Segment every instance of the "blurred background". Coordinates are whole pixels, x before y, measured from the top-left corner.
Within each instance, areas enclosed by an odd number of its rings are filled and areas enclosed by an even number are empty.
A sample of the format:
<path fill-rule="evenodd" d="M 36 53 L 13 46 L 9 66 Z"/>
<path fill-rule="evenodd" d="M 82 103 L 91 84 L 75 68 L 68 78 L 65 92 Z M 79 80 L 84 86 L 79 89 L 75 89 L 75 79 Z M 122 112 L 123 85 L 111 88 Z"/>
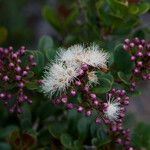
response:
<path fill-rule="evenodd" d="M 132 38 L 136 36 L 146 39 L 148 41 L 150 41 L 150 0 L 122 0 L 118 1 L 108 0 L 42 0 L 0 0 L 0 46 L 3 47 L 13 46 L 14 48 L 18 48 L 21 46 L 25 46 L 27 49 L 34 50 L 38 49 L 42 37 L 45 36 L 51 44 L 54 53 L 59 46 L 67 47 L 73 44 L 80 43 L 88 43 L 93 42 L 97 43 L 105 49 L 113 53 L 115 45 L 121 42 L 126 38 Z M 150 123 L 150 82 L 143 82 L 139 84 L 142 91 L 141 95 L 136 97 L 132 97 L 133 101 L 132 100 L 129 109 L 129 114 L 134 118 L 131 122 L 135 119 L 138 122 L 142 121 L 146 123 Z M 48 51 L 47 55 L 51 55 L 53 52 L 49 53 Z"/>

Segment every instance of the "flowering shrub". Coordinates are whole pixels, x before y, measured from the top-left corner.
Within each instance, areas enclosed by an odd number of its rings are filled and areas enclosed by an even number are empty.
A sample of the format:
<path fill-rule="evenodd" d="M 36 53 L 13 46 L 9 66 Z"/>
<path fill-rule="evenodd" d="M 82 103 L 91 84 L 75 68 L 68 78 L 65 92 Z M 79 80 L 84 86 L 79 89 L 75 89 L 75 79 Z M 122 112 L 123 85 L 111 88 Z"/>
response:
<path fill-rule="evenodd" d="M 107 131 L 112 140 L 117 144 L 121 145 L 126 148 L 124 149 L 131 150 L 135 149 L 131 145 L 131 139 L 130 130 L 123 128 L 123 119 L 126 113 L 126 107 L 129 103 L 129 96 L 128 92 L 134 93 L 136 89 L 136 84 L 139 80 L 149 80 L 150 69 L 149 54 L 150 50 L 149 47 L 149 43 L 146 43 L 145 40 L 140 40 L 136 37 L 133 42 L 128 39 L 125 39 L 124 44 L 120 47 L 116 46 L 116 54 L 118 49 L 128 55 L 131 63 L 131 70 L 127 73 L 131 76 L 128 79 L 131 83 L 126 85 L 126 81 L 124 79 L 126 75 L 122 72 L 118 72 L 118 78 L 115 77 L 115 69 L 113 70 L 114 74 L 111 71 L 115 64 L 108 67 L 109 61 L 111 56 L 108 52 L 99 49 L 99 47 L 95 44 L 90 45 L 92 46 L 78 45 L 71 46 L 67 49 L 60 49 L 57 54 L 56 58 L 53 62 L 48 64 L 45 69 L 44 75 L 42 80 L 37 80 L 35 85 L 31 85 L 30 81 L 33 76 L 27 75 L 32 71 L 32 67 L 37 65 L 34 57 L 31 53 L 25 56 L 26 51 L 25 47 L 21 47 L 18 51 L 13 51 L 13 47 L 5 48 L 0 48 L 1 57 L 0 58 L 0 66 L 1 88 L 0 99 L 9 110 L 11 112 L 25 113 L 21 109 L 22 104 L 26 102 L 30 104 L 32 103 L 32 97 L 30 94 L 31 100 L 25 93 L 25 87 L 29 90 L 35 89 L 34 86 L 38 86 L 42 88 L 36 92 L 42 91 L 45 95 L 51 99 L 54 105 L 64 105 L 67 109 L 76 111 L 85 115 L 85 117 L 90 117 L 94 115 L 95 124 L 100 125 L 105 124 L 107 127 Z M 120 88 L 114 83 L 120 84 Z M 24 58 L 28 60 L 24 63 Z M 33 140 L 31 136 L 31 140 Z"/>
<path fill-rule="evenodd" d="M 142 21 L 141 16 L 149 11 L 150 6 L 147 0 L 105 0 L 98 0 L 86 1 L 78 0 L 67 2 L 63 1 L 59 2 L 54 10 L 48 6 L 44 6 L 42 10 L 42 14 L 44 18 L 51 26 L 56 34 L 52 38 L 48 36 L 42 36 L 38 45 L 37 50 L 31 50 L 27 49 L 23 46 L 16 51 L 13 47 L 5 48 L 0 48 L 0 124 L 0 150 L 24 150 L 37 149 L 42 150 L 46 149 L 59 150 L 86 150 L 90 149 L 95 150 L 150 150 L 150 126 L 143 123 L 138 123 L 133 114 L 128 111 L 128 107 L 131 103 L 133 96 L 139 96 L 141 93 L 139 83 L 150 80 L 150 52 L 149 31 L 147 26 Z M 6 43 L 7 29 L 10 26 L 4 24 L 0 30 L 0 43 Z M 26 39 L 21 39 L 21 41 L 26 41 Z M 16 40 L 18 45 L 20 41 Z M 43 1 L 42 5 L 47 2 Z M 62 48 L 57 48 L 61 45 Z"/>
<path fill-rule="evenodd" d="M 113 137 L 118 144 L 123 144 L 127 150 L 131 150 L 133 149 L 130 144 L 130 136 L 128 130 L 125 130 L 122 125 L 126 110 L 126 107 L 129 103 L 129 97 L 124 89 L 116 89 L 114 88 L 106 93 L 104 98 L 98 97 L 94 88 L 95 86 L 97 87 L 101 86 L 101 82 L 98 80 L 101 78 L 100 74 L 108 74 L 107 62 L 109 57 L 109 54 L 100 50 L 99 50 L 98 46 L 94 45 L 87 47 L 80 45 L 77 45 L 70 47 L 67 50 L 61 49 L 57 55 L 56 60 L 51 64 L 46 67 L 45 75 L 43 79 L 42 88 L 44 93 L 53 99 L 53 103 L 57 105 L 64 104 L 68 110 L 74 109 L 78 112 L 83 113 L 88 117 L 92 115 L 94 110 L 97 113 L 95 120 L 96 124 L 101 124 L 102 119 L 105 124 L 109 126 L 110 131 L 114 134 Z M 131 61 L 135 61 L 135 65 L 131 72 L 131 76 L 130 78 L 131 84 L 131 88 L 129 85 L 129 90 L 134 93 L 136 85 L 135 78 L 145 79 L 149 79 L 149 72 L 150 74 L 149 65 L 149 42 L 146 46 L 146 48 L 144 51 L 145 40 L 140 40 L 136 37 L 132 43 L 129 39 L 125 39 L 125 41 L 122 49 L 123 49 L 131 54 Z M 74 101 L 71 97 L 75 97 Z M 79 95 L 79 101 L 78 98 L 78 94 Z"/>

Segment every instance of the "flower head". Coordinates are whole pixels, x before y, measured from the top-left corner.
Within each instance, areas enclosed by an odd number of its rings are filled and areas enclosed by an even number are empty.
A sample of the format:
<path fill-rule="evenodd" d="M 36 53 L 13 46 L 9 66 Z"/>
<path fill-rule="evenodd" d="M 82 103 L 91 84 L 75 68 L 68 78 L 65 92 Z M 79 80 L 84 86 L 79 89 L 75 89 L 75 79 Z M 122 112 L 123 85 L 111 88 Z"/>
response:
<path fill-rule="evenodd" d="M 76 45 L 69 47 L 67 50 L 63 49 L 62 48 L 58 54 L 58 60 L 63 62 L 67 64 L 68 65 L 73 66 L 77 67 L 76 66 L 80 67 L 81 63 L 82 65 L 84 54 L 84 47 L 81 45 Z"/>
<path fill-rule="evenodd" d="M 106 65 L 108 57 L 109 57 L 108 53 L 102 51 L 102 49 L 101 51 L 97 45 L 93 44 L 93 45 L 86 48 L 85 48 L 81 45 L 75 45 L 70 47 L 65 51 L 66 50 L 62 49 L 61 50 L 58 54 L 58 59 L 63 62 L 65 62 L 65 63 L 73 66 L 77 66 L 80 67 L 82 63 L 83 64 L 86 64 L 93 67 L 100 68 L 106 68 L 107 65 Z"/>
<path fill-rule="evenodd" d="M 114 121 L 118 119 L 120 110 L 120 103 L 115 101 L 116 100 L 111 100 L 110 96 L 109 99 L 107 103 L 107 108 L 105 112 L 106 118 L 107 116 L 109 120 Z"/>
<path fill-rule="evenodd" d="M 65 92 L 66 88 L 69 87 L 72 82 L 80 76 L 84 77 L 84 75 L 88 76 L 89 82 L 89 84 L 93 83 L 97 84 L 98 82 L 97 75 L 96 77 L 95 71 L 92 71 L 88 72 L 89 67 L 90 65 L 91 70 L 94 70 L 94 68 L 101 68 L 106 67 L 106 64 L 108 56 L 107 53 L 102 52 L 104 51 L 99 51 L 99 47 L 93 44 L 93 46 L 86 48 L 84 46 L 80 45 L 76 45 L 69 47 L 66 51 L 65 49 L 61 49 L 59 53 L 58 53 L 54 63 L 48 66 L 45 73 L 44 80 L 43 79 L 44 82 L 42 86 L 43 92 L 51 96 L 52 95 L 56 92 L 60 93 Z"/>
<path fill-rule="evenodd" d="M 98 68 L 107 68 L 107 65 L 106 64 L 109 56 L 108 53 L 106 53 L 101 50 L 99 50 L 99 47 L 97 45 L 93 44 L 92 46 L 88 47 L 86 53 L 85 51 L 85 56 L 83 62 L 89 65 L 90 66 L 92 66 Z"/>
<path fill-rule="evenodd" d="M 50 97 L 53 93 L 57 92 L 61 93 L 61 92 L 66 90 L 66 89 L 70 84 L 77 76 L 78 75 L 77 72 L 76 68 L 69 66 L 67 66 L 62 63 L 53 63 L 52 66 L 47 66 L 47 67 L 43 81 L 42 88 L 44 93 L 48 94 Z"/>

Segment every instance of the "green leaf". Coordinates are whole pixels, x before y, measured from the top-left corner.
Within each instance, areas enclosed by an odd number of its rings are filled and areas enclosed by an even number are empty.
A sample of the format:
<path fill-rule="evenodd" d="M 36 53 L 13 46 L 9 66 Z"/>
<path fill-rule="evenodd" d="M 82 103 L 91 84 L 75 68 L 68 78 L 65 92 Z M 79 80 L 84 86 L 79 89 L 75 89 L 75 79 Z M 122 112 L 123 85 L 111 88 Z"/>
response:
<path fill-rule="evenodd" d="M 47 129 L 43 129 L 39 131 L 38 134 L 38 138 L 37 136 L 38 140 L 38 145 L 49 145 L 50 143 L 51 138 L 53 138 Z M 45 149 L 44 148 L 44 150 L 45 150 Z"/>
<path fill-rule="evenodd" d="M 100 141 L 96 138 L 93 138 L 91 141 L 93 146 L 94 144 L 96 146 L 99 142 Z"/>
<path fill-rule="evenodd" d="M 125 13 L 127 9 L 127 5 L 126 2 L 115 0 L 107 0 L 107 1 L 109 5 L 115 13 L 116 15 L 118 11 L 122 13 L 119 14 L 124 14 Z"/>
<path fill-rule="evenodd" d="M 129 12 L 131 15 L 135 15 L 138 14 L 139 10 L 138 6 L 136 5 L 130 5 L 129 8 Z"/>
<path fill-rule="evenodd" d="M 80 139 L 80 140 L 84 140 L 86 137 L 88 132 L 89 126 L 89 122 L 87 118 L 83 117 L 84 118 L 79 119 L 77 126 L 78 131 L 78 135 Z"/>
<path fill-rule="evenodd" d="M 43 71 L 45 64 L 44 55 L 41 51 L 37 50 L 31 52 L 34 56 L 35 60 L 37 64 L 37 66 L 36 66 L 32 69 L 35 73 L 39 74 Z"/>
<path fill-rule="evenodd" d="M 131 75 L 128 75 L 122 72 L 118 72 L 118 76 L 121 81 L 127 85 L 130 85 L 130 80 L 129 82 L 130 76 Z"/>
<path fill-rule="evenodd" d="M 32 127 L 32 119 L 31 110 L 29 109 L 31 109 L 29 105 L 28 104 L 24 104 L 22 107 L 23 111 L 23 113 L 19 115 L 20 124 L 23 131 L 26 131 Z"/>
<path fill-rule="evenodd" d="M 54 56 L 55 52 L 54 43 L 52 38 L 46 35 L 45 35 L 41 37 L 39 43 L 38 47 L 41 52 L 43 52 L 43 53 L 48 60 L 49 60 Z"/>
<path fill-rule="evenodd" d="M 77 120 L 79 113 L 75 110 L 70 110 L 67 114 L 68 121 L 69 120 L 71 120 L 72 123 L 73 120 Z"/>
<path fill-rule="evenodd" d="M 144 14 L 149 11 L 150 7 L 150 3 L 145 3 L 147 2 L 143 3 L 140 3 L 139 8 L 139 14 Z"/>
<path fill-rule="evenodd" d="M 102 147 L 100 146 L 106 145 L 111 142 L 111 138 L 110 140 L 107 134 L 107 130 L 103 124 L 100 128 L 99 126 L 99 129 L 97 131 L 97 136 L 99 141 L 98 146 L 98 147 Z"/>
<path fill-rule="evenodd" d="M 141 148 L 148 149 L 146 150 L 150 149 L 150 132 L 149 128 L 150 130 L 150 125 L 148 124 L 143 123 L 139 123 L 135 128 L 132 136 L 134 146 L 139 149 Z"/>
<path fill-rule="evenodd" d="M 67 148 L 70 149 L 72 148 L 72 143 L 73 143 L 72 139 L 70 135 L 66 133 L 65 133 L 61 135 L 60 140 L 62 145 Z"/>
<path fill-rule="evenodd" d="M 61 22 L 60 22 L 59 18 L 50 7 L 46 6 L 43 8 L 43 12 L 42 13 L 44 17 L 56 30 L 60 31 L 62 26 Z"/>
<path fill-rule="evenodd" d="M 54 123 L 50 125 L 49 125 L 48 129 L 51 135 L 55 138 L 59 139 L 61 135 L 61 133 L 62 135 L 64 131 L 65 133 L 66 128 L 67 128 L 65 123 L 59 122 L 58 123 Z"/>
<path fill-rule="evenodd" d="M 95 122 L 92 122 L 91 126 L 90 127 L 90 131 L 93 138 L 95 136 L 97 131 L 99 127 Z"/>
<path fill-rule="evenodd" d="M 45 35 L 41 37 L 38 45 L 38 49 L 42 51 L 42 50 L 51 49 L 52 48 L 54 44 L 53 39 L 49 36 Z"/>
<path fill-rule="evenodd" d="M 98 94 L 102 94 L 107 92 L 111 90 L 112 84 L 109 79 L 102 77 L 104 78 L 100 78 L 99 80 L 99 84 L 100 82 L 99 86 L 98 86 L 95 88 L 93 88 L 94 92 Z"/>
<path fill-rule="evenodd" d="M 97 77 L 101 78 L 105 78 L 111 82 L 112 85 L 114 81 L 114 80 L 113 76 L 109 73 L 105 74 L 107 73 L 102 73 Z"/>
<path fill-rule="evenodd" d="M 133 67 L 133 63 L 131 62 L 129 53 L 124 50 L 123 51 L 123 46 L 124 45 L 120 44 L 115 47 L 114 60 L 114 64 L 117 70 L 125 73 L 130 73 Z"/>
<path fill-rule="evenodd" d="M 81 150 L 83 146 L 79 140 L 75 140 L 73 143 L 73 150 Z"/>

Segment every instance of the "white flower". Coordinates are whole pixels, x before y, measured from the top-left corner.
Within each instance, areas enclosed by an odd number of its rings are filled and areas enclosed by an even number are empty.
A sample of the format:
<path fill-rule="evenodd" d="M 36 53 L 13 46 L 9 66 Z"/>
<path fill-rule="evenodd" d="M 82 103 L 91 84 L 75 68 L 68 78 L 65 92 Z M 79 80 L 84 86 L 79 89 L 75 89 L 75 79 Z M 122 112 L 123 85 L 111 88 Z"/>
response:
<path fill-rule="evenodd" d="M 65 92 L 66 88 L 69 87 L 71 82 L 75 80 L 78 77 L 79 73 L 80 68 L 81 70 L 81 65 L 85 63 L 91 66 L 100 68 L 101 67 L 106 67 L 106 64 L 108 56 L 107 53 L 102 52 L 104 51 L 99 51 L 99 47 L 93 44 L 91 47 L 85 48 L 81 45 L 76 45 L 69 47 L 66 51 L 65 49 L 61 49 L 56 58 L 54 63 L 52 65 L 48 65 L 47 70 L 46 68 L 45 75 L 43 80 L 44 84 L 42 86 L 43 92 L 46 94 L 51 96 L 52 95 L 56 92 L 58 93 Z M 89 84 L 94 83 L 98 83 L 98 80 L 96 75 L 94 71 L 90 73 L 89 74 Z"/>
<path fill-rule="evenodd" d="M 64 93 L 66 89 L 70 84 L 78 75 L 76 69 L 73 67 L 64 65 L 63 63 L 53 63 L 51 67 L 51 65 L 47 66 L 45 73 L 45 75 L 43 79 L 43 83 L 42 88 L 44 93 L 50 96 L 51 96 L 56 92 L 60 93 L 64 91 Z"/>
<path fill-rule="evenodd" d="M 91 72 L 87 72 L 88 78 L 89 82 L 88 80 L 89 85 L 93 84 L 91 83 L 98 84 L 98 78 L 95 71 L 89 71 Z"/>
<path fill-rule="evenodd" d="M 120 104 L 121 103 L 117 102 L 109 97 L 109 99 L 107 103 L 107 110 L 105 112 L 106 118 L 107 116 L 109 120 L 113 121 L 117 120 L 119 115 L 120 109 Z"/>
<path fill-rule="evenodd" d="M 88 47 L 86 52 L 85 55 L 83 62 L 91 66 L 98 68 L 107 68 L 107 65 L 106 64 L 109 56 L 108 53 L 104 52 L 101 50 L 99 50 L 99 47 L 97 45 L 93 44 L 92 46 Z"/>
<path fill-rule="evenodd" d="M 66 51 L 63 49 L 62 48 L 58 54 L 58 60 L 59 60 L 66 63 L 67 64 L 69 64 L 73 66 L 77 66 L 80 67 L 82 63 L 83 64 L 85 63 L 87 64 L 94 67 L 99 68 L 107 68 L 107 66 L 106 64 L 109 56 L 108 53 L 104 52 L 101 50 L 100 50 L 98 46 L 94 44 L 93 44 L 89 47 L 85 48 L 81 45 L 76 45 L 69 47 Z"/>
<path fill-rule="evenodd" d="M 58 54 L 58 60 L 66 63 L 67 65 L 79 67 L 81 66 L 84 55 L 84 47 L 81 45 L 76 45 L 69 47 L 67 50 L 63 49 L 62 48 Z"/>

